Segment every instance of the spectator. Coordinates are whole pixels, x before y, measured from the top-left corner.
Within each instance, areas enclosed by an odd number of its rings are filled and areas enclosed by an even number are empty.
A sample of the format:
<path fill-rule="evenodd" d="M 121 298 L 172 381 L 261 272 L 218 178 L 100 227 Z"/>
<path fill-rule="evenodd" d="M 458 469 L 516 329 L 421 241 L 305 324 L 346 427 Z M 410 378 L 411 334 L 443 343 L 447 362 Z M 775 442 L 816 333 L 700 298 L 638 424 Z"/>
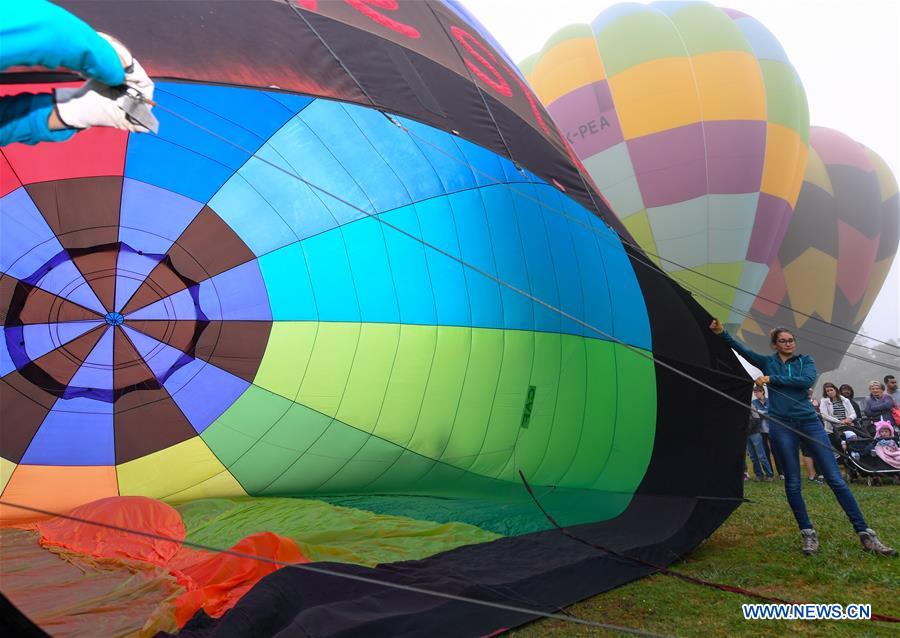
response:
<path fill-rule="evenodd" d="M 848 384 L 842 384 L 840 387 L 840 391 L 841 395 L 849 399 L 852 407 L 855 413 L 855 420 L 861 419 L 863 415 L 861 409 L 859 402 L 855 398 L 855 393 L 853 387 Z"/>
<path fill-rule="evenodd" d="M 897 551 L 882 543 L 873 530 L 869 528 L 854 496 L 841 475 L 832 452 L 832 447 L 810 402 L 806 400 L 807 390 L 815 381 L 817 374 L 814 358 L 796 353 L 796 339 L 788 329 L 776 328 L 770 334 L 770 341 L 774 354 L 766 355 L 755 352 L 726 332 L 721 322 L 714 318 L 708 328 L 764 373 L 755 380 L 755 385 L 770 385 L 769 425 L 773 443 L 785 474 L 785 491 L 787 499 L 801 532 L 803 554 L 818 553 L 819 542 L 802 497 L 802 482 L 798 458 L 798 447 L 801 439 L 810 440 L 810 448 L 824 472 L 828 484 L 849 519 L 865 550 L 885 555 L 896 555 Z"/>
<path fill-rule="evenodd" d="M 895 406 L 900 406 L 900 388 L 898 388 L 898 383 L 894 375 L 888 375 L 883 378 L 885 386 L 885 393 L 891 396 Z"/>
<path fill-rule="evenodd" d="M 799 439 L 799 448 L 801 456 L 806 472 L 808 480 L 812 482 L 821 484 L 825 482 L 823 477 L 818 473 L 810 446 L 810 443 L 803 439 Z"/>
<path fill-rule="evenodd" d="M 897 425 L 892 414 L 892 410 L 894 406 L 894 402 L 891 396 L 885 393 L 885 386 L 877 380 L 874 380 L 869 383 L 869 390 L 870 394 L 864 405 L 864 413 L 874 421 L 882 420 L 887 421 L 894 427 Z"/>
<path fill-rule="evenodd" d="M 768 403 L 764 387 L 755 386 L 753 391 L 754 397 L 751 403 L 751 407 L 759 414 L 761 419 L 760 430 L 765 458 L 770 462 L 770 467 L 774 467 L 782 480 L 784 477 L 777 458 L 774 454 L 770 443 L 768 417 Z"/>
<path fill-rule="evenodd" d="M 763 418 L 754 408 L 751 408 L 750 422 L 748 432 L 748 437 L 746 447 L 752 463 L 755 477 L 759 481 L 773 481 L 773 472 L 764 451 L 760 429 Z"/>
<path fill-rule="evenodd" d="M 814 395 L 814 388 L 809 388 L 807 392 L 808 399 L 811 404 L 816 412 L 817 416 L 819 416 L 820 421 L 822 420 L 819 413 L 820 407 L 820 402 Z"/>
<path fill-rule="evenodd" d="M 805 439 L 801 438 L 799 442 L 799 447 L 803 463 L 807 471 L 808 480 L 820 484 L 824 483 L 823 473 L 819 471 L 810 448 L 810 443 Z M 814 388 L 809 388 L 807 392 L 808 399 L 815 412 L 820 424 L 824 424 L 822 418 L 819 412 L 820 404 L 819 400 L 814 395 Z"/>
<path fill-rule="evenodd" d="M 844 425 L 852 425 L 854 412 L 850 400 L 839 394 L 838 389 L 832 382 L 826 382 L 823 386 L 823 399 L 820 403 L 820 415 L 823 420 L 825 426 L 826 432 L 834 432 L 834 427 Z"/>

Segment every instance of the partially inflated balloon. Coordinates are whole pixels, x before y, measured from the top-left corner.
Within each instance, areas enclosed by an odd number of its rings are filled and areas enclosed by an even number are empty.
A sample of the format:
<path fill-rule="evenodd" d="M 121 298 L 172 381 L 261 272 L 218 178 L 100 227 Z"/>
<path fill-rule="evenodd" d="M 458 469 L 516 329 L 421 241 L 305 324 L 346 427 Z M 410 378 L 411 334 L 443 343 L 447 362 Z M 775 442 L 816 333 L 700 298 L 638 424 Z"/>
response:
<path fill-rule="evenodd" d="M 820 370 L 827 371 L 837 368 L 853 337 L 852 332 L 860 328 L 881 288 L 898 248 L 898 227 L 900 223 L 897 182 L 891 171 L 877 154 L 844 134 L 828 128 L 812 127 L 810 153 L 802 189 L 792 220 L 776 260 L 742 329 L 744 337 L 758 347 L 765 347 L 767 331 L 776 325 L 801 330 L 804 351 L 814 355 Z"/>
<path fill-rule="evenodd" d="M 287 536 L 311 559 L 356 563 L 355 573 L 447 592 L 557 607 L 651 570 L 566 539 L 553 525 L 575 525 L 588 541 L 669 562 L 707 537 L 740 503 L 747 384 L 730 350 L 708 331 L 703 311 L 681 288 L 622 242 L 617 221 L 590 190 L 549 116 L 487 34 L 454 2 L 195 1 L 189 2 L 66 3 L 94 26 L 125 40 L 155 79 L 159 136 L 92 128 L 63 143 L 3 148 L 0 253 L 0 299 L 5 325 L 0 357 L 2 516 L 23 515 L 9 503 L 59 512 L 107 496 L 101 508 L 120 522 L 119 495 L 148 496 L 177 503 L 188 539 L 226 548 L 262 531 Z M 302 619 L 305 626 L 283 634 L 337 632 L 359 635 L 446 634 L 489 635 L 529 617 L 290 569 L 279 571 L 289 595 L 275 595 L 268 576 L 239 618 Z M 59 77 L 41 71 L 6 78 L 3 91 L 50 90 Z M 658 358 L 728 392 L 730 403 L 656 362 Z M 73 584 L 53 609 L 98 598 Z M 692 404 L 690 429 L 671 405 Z M 27 606 L 47 601 L 30 590 L 15 600 Z M 398 569 L 361 567 L 405 561 Z M 83 617 L 103 611 L 85 602 Z"/>
<path fill-rule="evenodd" d="M 699 2 L 663 2 L 644 5 L 628 3 L 609 7 L 590 24 L 574 25 L 560 31 L 520 66 L 614 211 L 645 250 L 660 256 L 659 265 L 690 289 L 700 291 L 697 300 L 713 314 L 739 325 L 762 283 L 786 229 L 799 191 L 807 155 L 808 115 L 804 89 L 780 44 L 765 27 L 748 15 Z"/>

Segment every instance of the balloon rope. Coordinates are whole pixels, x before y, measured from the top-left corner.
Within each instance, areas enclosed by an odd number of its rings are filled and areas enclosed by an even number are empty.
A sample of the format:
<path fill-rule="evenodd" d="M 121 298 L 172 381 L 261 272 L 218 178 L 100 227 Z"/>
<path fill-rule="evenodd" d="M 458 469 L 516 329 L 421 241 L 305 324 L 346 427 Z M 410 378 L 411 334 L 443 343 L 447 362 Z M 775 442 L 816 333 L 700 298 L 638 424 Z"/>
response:
<path fill-rule="evenodd" d="M 382 108 L 375 101 L 370 94 L 327 42 L 312 25 L 298 6 L 291 0 L 282 0 L 282 2 L 290 8 L 304 23 L 307 28 L 311 31 L 340 67 L 355 84 L 360 91 L 366 98 L 372 106 L 378 109 Z"/>
<path fill-rule="evenodd" d="M 466 268 L 559 315 L 605 338 L 691 382 L 749 411 L 747 404 L 702 380 L 655 356 L 547 302 L 487 271 L 412 233 L 386 220 L 382 216 L 368 211 L 350 201 L 263 157 L 220 134 L 161 104 L 154 103 L 154 107 L 164 111 L 215 138 L 247 154 L 249 158 L 259 161 L 356 211 L 442 255 Z M 826 445 L 808 435 L 773 417 L 767 418 L 817 445 Z M 733 375 L 727 375 L 733 378 L 744 379 Z M 829 445 L 828 450 L 834 449 Z"/>
<path fill-rule="evenodd" d="M 804 335 L 803 340 L 826 350 L 854 359 L 861 361 L 886 371 L 893 371 L 895 368 L 877 359 L 867 359 L 857 354 L 848 351 L 844 352 L 832 346 L 823 343 Z M 682 282 L 678 283 L 693 294 L 696 294 L 728 309 L 745 318 L 751 318 L 750 314 L 723 300 L 718 299 L 701 290 L 695 286 Z M 888 353 L 872 348 L 869 349 L 874 353 L 877 353 L 892 357 L 896 356 L 892 353 Z M 858 344 L 850 344 L 860 347 L 865 347 Z"/>
<path fill-rule="evenodd" d="M 514 605 L 428 589 L 330 569 L 311 563 L 299 564 L 215 546 L 188 540 L 178 540 L 159 534 L 98 521 L 11 502 L 0 499 L 0 505 L 16 508 L 34 513 L 63 519 L 170 543 L 174 543 L 196 549 L 267 563 L 282 568 L 290 568 L 327 576 L 331 576 L 432 597 L 509 611 L 531 617 L 539 617 L 557 620 L 634 635 L 658 638 L 669 638 L 664 635 L 627 627 L 588 620 L 569 614 L 560 614 Z M 375 566 L 372 571 L 379 571 L 380 567 Z"/>
<path fill-rule="evenodd" d="M 827 321 L 819 317 L 805 313 L 786 304 L 772 300 L 744 289 L 739 286 L 718 279 L 708 274 L 653 253 L 622 236 L 598 215 L 597 219 L 618 236 L 620 242 L 656 259 L 674 266 L 679 270 L 692 273 L 705 278 L 713 282 L 757 298 L 797 314 L 848 333 L 853 336 L 849 339 L 841 339 L 834 335 L 824 335 L 805 327 L 796 329 L 797 333 L 810 334 L 891 357 L 896 353 L 885 352 L 868 345 L 854 342 L 854 338 L 861 337 L 900 350 L 900 345 L 868 336 L 856 330 Z M 554 207 L 541 200 L 516 189 L 510 184 L 483 170 L 410 130 L 372 101 L 375 109 L 393 124 L 418 141 L 432 148 L 450 159 L 487 178 L 496 184 L 509 190 L 517 196 L 534 203 L 544 209 L 554 213 L 580 226 L 610 242 L 612 238 L 598 230 L 595 226 L 588 224 L 560 209 Z M 646 266 L 652 271 L 668 278 L 654 263 L 639 259 L 636 255 L 629 255 L 630 259 Z M 714 297 L 708 296 L 710 300 L 724 306 L 728 305 L 724 301 Z M 158 106 L 157 102 L 143 98 L 139 98 L 153 107 Z M 184 117 L 179 117 L 202 130 L 206 129 Z M 237 145 L 231 144 L 252 156 L 252 152 Z M 160 106 L 161 109 L 174 113 L 171 109 Z M 238 124 L 227 118 L 222 118 L 233 124 Z M 351 74 L 351 78 L 359 85 L 358 81 Z M 206 131 L 213 135 L 222 138 L 211 131 Z M 868 363 L 873 363 L 868 360 L 862 360 Z M 747 313 L 739 312 L 747 317 Z M 773 327 L 775 324 L 765 324 Z M 688 287 L 679 282 L 684 288 Z M 520 166 L 515 166 L 521 171 Z"/>
<path fill-rule="evenodd" d="M 854 337 L 861 336 L 878 343 L 900 350 L 900 345 L 865 335 L 853 329 L 830 322 L 816 316 L 805 313 L 790 306 L 770 299 L 714 277 L 708 274 L 653 253 L 620 235 L 601 218 L 597 218 L 618 235 L 621 242 L 650 256 L 684 271 L 701 276 L 712 282 L 749 295 L 823 324 L 839 329 L 852 335 L 850 342 L 831 337 L 832 339 L 891 356 L 895 353 L 887 353 L 853 341 Z M 567 213 L 523 192 L 519 191 L 507 183 L 449 152 L 404 126 L 392 116 L 382 112 L 390 121 L 420 142 L 427 145 L 448 157 L 498 184 L 506 187 L 517 195 L 561 216 L 599 235 L 597 228 Z M 810 330 L 809 334 L 818 334 Z M 652 263 L 646 263 L 649 267 Z"/>
<path fill-rule="evenodd" d="M 628 349 L 635 354 L 651 361 L 749 411 L 747 404 L 731 396 L 715 387 L 644 351 L 527 292 L 441 248 L 386 220 L 380 215 L 372 213 L 312 182 L 294 172 L 276 164 L 220 134 L 161 104 L 153 102 L 153 106 L 164 111 L 215 138 L 247 154 L 251 159 L 255 159 L 305 184 L 312 189 L 325 195 L 442 255 L 553 312 Z M 778 424 L 815 445 L 825 447 L 830 451 L 834 450 L 833 446 L 823 443 L 773 416 L 767 416 L 768 420 Z M 385 117 L 402 127 L 398 122 L 385 113 L 380 111 Z M 728 374 L 729 377 L 743 380 L 744 378 Z M 848 454 L 841 452 L 845 458 L 850 458 Z M 526 195 L 522 194 L 526 199 L 533 199 Z"/>

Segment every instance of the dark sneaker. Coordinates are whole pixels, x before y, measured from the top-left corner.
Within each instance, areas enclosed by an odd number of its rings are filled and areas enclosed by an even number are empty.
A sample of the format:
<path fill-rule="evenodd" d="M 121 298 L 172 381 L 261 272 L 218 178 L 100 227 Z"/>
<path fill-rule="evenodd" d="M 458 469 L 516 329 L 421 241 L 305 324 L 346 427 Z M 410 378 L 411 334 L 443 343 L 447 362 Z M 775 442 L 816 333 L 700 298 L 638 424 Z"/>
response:
<path fill-rule="evenodd" d="M 887 556 L 897 556 L 897 550 L 886 545 L 878 538 L 874 530 L 868 528 L 858 534 L 862 547 L 867 551 Z"/>
<path fill-rule="evenodd" d="M 802 550 L 805 555 L 810 555 L 818 553 L 819 549 L 819 543 L 815 529 L 803 529 L 801 532 L 803 543 Z M 859 533 L 861 538 L 863 533 Z"/>

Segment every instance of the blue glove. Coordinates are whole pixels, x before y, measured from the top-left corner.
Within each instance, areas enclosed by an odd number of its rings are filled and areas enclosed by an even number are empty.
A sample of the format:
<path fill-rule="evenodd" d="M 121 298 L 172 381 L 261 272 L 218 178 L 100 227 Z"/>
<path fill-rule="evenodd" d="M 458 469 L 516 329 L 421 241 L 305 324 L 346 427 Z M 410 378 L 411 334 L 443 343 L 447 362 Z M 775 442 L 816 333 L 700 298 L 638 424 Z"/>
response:
<path fill-rule="evenodd" d="M 124 69 L 117 52 L 110 42 L 102 37 L 90 26 L 75 16 L 61 8 L 44 0 L 18 0 L 13 2 L 4 3 L 2 16 L 0 20 L 0 38 L 3 44 L 0 48 L 0 70 L 15 66 L 41 66 L 52 69 L 60 67 L 67 68 L 111 86 L 118 86 L 125 81 Z"/>

